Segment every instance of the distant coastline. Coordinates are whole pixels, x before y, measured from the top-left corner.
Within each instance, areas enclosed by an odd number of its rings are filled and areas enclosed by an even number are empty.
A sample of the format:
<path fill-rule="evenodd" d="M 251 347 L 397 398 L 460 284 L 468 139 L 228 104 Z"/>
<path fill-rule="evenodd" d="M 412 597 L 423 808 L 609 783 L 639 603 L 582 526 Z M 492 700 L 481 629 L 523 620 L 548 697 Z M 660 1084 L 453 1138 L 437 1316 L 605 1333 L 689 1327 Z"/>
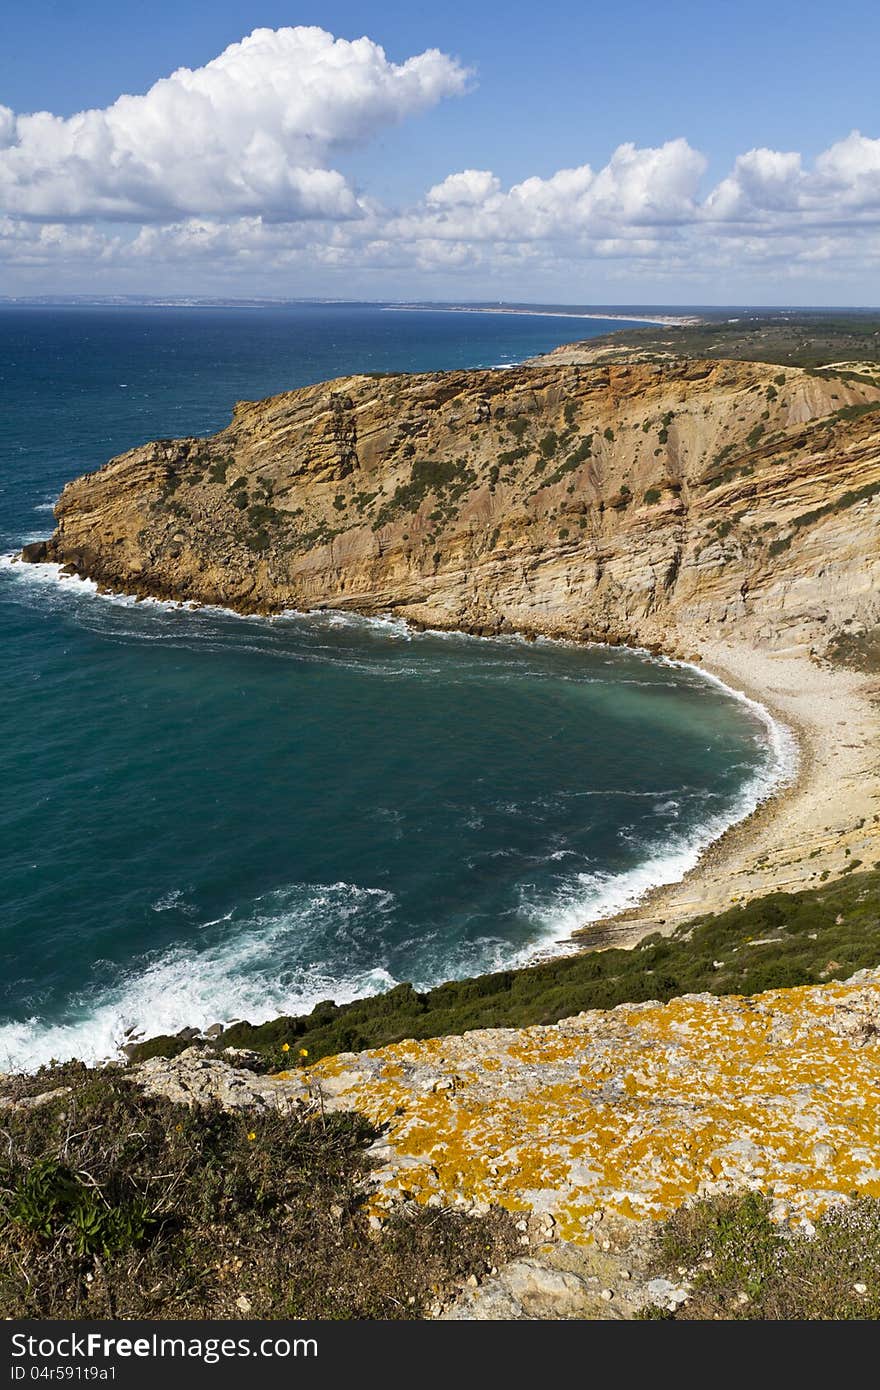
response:
<path fill-rule="evenodd" d="M 578 307 L 504 304 L 426 302 L 422 301 L 393 302 L 322 298 L 269 299 L 261 298 L 230 299 L 205 297 L 145 296 L 54 296 L 0 296 L 0 309 L 31 308 L 72 308 L 265 309 L 304 306 L 360 306 L 395 311 L 495 314 L 518 316 L 556 317 L 654 325 L 670 327 L 690 327 L 705 322 L 699 315 L 623 313 L 618 310 L 606 312 Z"/>
<path fill-rule="evenodd" d="M 672 327 L 684 327 L 695 326 L 703 321 L 696 315 L 681 316 L 665 315 L 648 316 L 640 314 L 586 312 L 578 310 L 533 308 L 505 306 L 461 305 L 441 305 L 418 302 L 403 304 L 385 304 L 380 306 L 385 310 L 394 311 L 469 313 L 552 317 L 651 324 Z"/>

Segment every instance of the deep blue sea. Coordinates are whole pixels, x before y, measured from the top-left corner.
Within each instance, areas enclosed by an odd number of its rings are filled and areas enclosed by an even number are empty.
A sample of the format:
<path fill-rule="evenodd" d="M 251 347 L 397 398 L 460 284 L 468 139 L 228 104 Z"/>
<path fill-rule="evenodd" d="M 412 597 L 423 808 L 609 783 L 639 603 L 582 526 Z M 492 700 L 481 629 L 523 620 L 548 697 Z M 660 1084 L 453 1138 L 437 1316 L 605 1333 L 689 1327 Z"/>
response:
<path fill-rule="evenodd" d="M 626 651 L 411 633 L 401 624 L 330 615 L 253 618 L 96 596 L 92 586 L 10 560 L 22 543 L 52 531 L 51 505 L 65 481 L 152 437 L 213 432 L 227 422 L 234 402 L 359 370 L 414 370 L 503 364 L 618 325 L 581 319 L 383 310 L 371 305 L 303 305 L 268 309 L 0 308 L 0 647 L 5 668 L 0 697 L 0 1069 L 58 1058 L 110 1056 L 131 1028 L 148 1034 L 245 1017 L 255 1021 L 411 981 L 422 987 L 561 950 L 572 929 L 690 867 L 702 846 L 749 809 L 778 775 L 782 752 L 772 724 L 759 710 L 694 670 Z"/>

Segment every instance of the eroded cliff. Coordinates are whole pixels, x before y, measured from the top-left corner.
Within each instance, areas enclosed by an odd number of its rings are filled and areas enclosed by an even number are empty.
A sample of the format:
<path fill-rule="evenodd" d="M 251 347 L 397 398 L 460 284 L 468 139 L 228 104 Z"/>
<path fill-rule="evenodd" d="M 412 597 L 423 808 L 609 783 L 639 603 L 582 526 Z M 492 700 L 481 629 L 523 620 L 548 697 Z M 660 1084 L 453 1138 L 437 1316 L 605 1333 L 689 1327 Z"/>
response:
<path fill-rule="evenodd" d="M 132 450 L 66 487 L 56 509 L 58 526 L 51 541 L 26 548 L 25 559 L 58 561 L 108 588 L 261 612 L 321 607 L 398 614 L 418 623 L 486 632 L 506 630 L 655 644 L 685 654 L 701 634 L 722 634 L 735 624 L 738 639 L 777 650 L 800 645 L 822 652 L 840 633 L 866 630 L 880 621 L 880 386 L 852 371 L 836 375 L 736 361 L 652 360 L 635 354 L 604 362 L 586 357 L 578 366 L 549 361 L 510 370 L 348 377 L 236 407 L 229 427 L 209 439 L 161 440 Z"/>

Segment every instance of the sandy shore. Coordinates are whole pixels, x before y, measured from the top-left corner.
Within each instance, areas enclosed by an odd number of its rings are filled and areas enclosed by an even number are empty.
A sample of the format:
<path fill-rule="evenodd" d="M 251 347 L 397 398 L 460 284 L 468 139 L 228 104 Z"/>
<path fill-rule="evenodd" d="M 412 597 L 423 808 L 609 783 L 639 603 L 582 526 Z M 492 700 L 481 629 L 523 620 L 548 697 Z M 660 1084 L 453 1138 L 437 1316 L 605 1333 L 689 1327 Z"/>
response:
<path fill-rule="evenodd" d="M 680 922 L 703 913 L 722 911 L 737 903 L 775 890 L 798 891 L 848 872 L 856 864 L 872 868 L 880 859 L 880 678 L 812 661 L 805 652 L 760 652 L 736 643 L 705 642 L 694 644 L 705 670 L 759 702 L 794 733 L 799 749 L 799 769 L 795 780 L 710 847 L 690 874 L 677 883 L 657 889 L 635 907 L 611 919 L 587 926 L 576 937 L 585 945 L 631 945 L 653 931 L 671 932 Z"/>
<path fill-rule="evenodd" d="M 383 310 L 397 312 L 429 310 L 435 312 L 515 315 L 541 317 L 558 317 L 606 321 L 615 321 L 672 327 L 695 326 L 703 321 L 697 316 L 675 316 L 669 315 L 647 316 L 639 314 L 584 312 L 575 310 L 466 305 L 439 305 L 428 303 L 382 305 Z M 550 353 L 530 360 L 541 361 Z"/>

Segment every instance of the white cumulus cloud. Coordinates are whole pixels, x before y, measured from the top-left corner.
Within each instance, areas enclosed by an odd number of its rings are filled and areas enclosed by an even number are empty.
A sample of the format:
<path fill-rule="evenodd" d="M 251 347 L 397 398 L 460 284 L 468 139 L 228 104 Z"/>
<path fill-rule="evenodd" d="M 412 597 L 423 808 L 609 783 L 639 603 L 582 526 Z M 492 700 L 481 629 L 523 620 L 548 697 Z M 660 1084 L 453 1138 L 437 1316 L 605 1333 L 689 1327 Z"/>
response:
<path fill-rule="evenodd" d="M 601 165 L 584 163 L 505 183 L 493 170 L 461 164 L 402 207 L 387 208 L 367 190 L 356 190 L 339 168 L 352 149 L 391 125 L 467 90 L 471 74 L 460 62 L 433 48 L 395 64 L 372 39 L 340 40 L 319 28 L 257 29 L 201 68 L 181 68 L 140 96 L 120 96 L 112 105 L 65 118 L 46 112 L 19 115 L 0 105 L 0 265 L 8 271 L 3 290 L 108 290 L 345 295 L 608 299 L 614 282 L 639 299 L 672 297 L 727 302 L 759 293 L 781 303 L 786 282 L 812 283 L 823 273 L 861 300 L 880 291 L 880 140 L 854 130 L 814 157 L 759 146 L 739 154 L 724 176 L 707 180 L 708 159 L 683 137 L 647 147 L 621 143 Z"/>
<path fill-rule="evenodd" d="M 468 73 L 458 62 L 433 48 L 396 65 L 369 37 L 347 42 L 313 26 L 257 30 L 199 69 L 182 68 L 138 96 L 123 95 L 109 107 L 62 118 L 45 111 L 17 116 L 0 107 L 0 205 L 6 213 L 45 221 L 90 218 L 150 221 L 189 215 L 231 216 L 252 213 L 279 219 L 354 217 L 362 212 L 357 197 L 341 174 L 327 165 L 335 152 L 467 88 Z"/>
<path fill-rule="evenodd" d="M 491 171 L 466 170 L 451 175 L 428 191 L 424 206 L 399 221 L 400 234 L 475 240 L 528 240 L 604 234 L 610 229 L 628 225 L 636 227 L 673 224 L 691 220 L 697 215 L 696 194 L 707 163 L 703 155 L 681 138 L 655 148 L 638 148 L 629 142 L 617 148 L 606 165 L 596 173 L 589 165 L 560 170 L 547 178 L 531 177 L 505 190 Z"/>
<path fill-rule="evenodd" d="M 478 206 L 500 190 L 500 180 L 490 171 L 468 169 L 451 175 L 429 190 L 426 199 L 429 204 L 439 207 Z"/>

